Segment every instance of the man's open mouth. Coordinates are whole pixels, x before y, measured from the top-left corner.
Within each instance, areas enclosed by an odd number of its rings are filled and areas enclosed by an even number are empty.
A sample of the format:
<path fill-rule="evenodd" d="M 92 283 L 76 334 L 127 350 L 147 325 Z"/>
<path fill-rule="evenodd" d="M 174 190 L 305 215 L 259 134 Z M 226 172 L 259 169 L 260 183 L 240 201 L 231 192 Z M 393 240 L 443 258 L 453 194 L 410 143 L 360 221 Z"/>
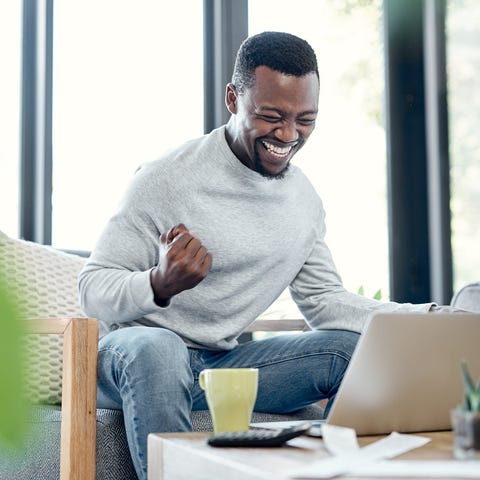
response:
<path fill-rule="evenodd" d="M 269 153 L 272 154 L 280 159 L 288 156 L 293 148 L 293 146 L 280 147 L 264 140 L 261 141 L 261 142 Z"/>

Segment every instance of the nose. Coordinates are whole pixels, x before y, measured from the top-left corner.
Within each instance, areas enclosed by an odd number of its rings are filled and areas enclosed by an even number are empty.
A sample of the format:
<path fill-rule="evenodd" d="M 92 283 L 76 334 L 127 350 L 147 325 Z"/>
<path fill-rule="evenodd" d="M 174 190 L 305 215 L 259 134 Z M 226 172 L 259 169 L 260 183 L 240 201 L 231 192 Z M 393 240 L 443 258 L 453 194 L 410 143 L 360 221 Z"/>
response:
<path fill-rule="evenodd" d="M 295 122 L 290 122 L 286 121 L 282 123 L 282 125 L 277 127 L 275 131 L 275 136 L 281 141 L 285 143 L 293 142 L 299 139 L 299 135 L 298 130 Z"/>

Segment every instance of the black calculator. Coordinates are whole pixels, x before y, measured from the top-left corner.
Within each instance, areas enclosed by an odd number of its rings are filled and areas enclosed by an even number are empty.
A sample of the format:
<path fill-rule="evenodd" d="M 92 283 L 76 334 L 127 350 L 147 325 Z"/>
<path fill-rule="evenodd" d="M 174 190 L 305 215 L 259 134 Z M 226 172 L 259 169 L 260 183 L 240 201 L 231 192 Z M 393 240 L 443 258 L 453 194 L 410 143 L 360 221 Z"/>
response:
<path fill-rule="evenodd" d="M 215 434 L 208 439 L 208 444 L 217 447 L 278 447 L 284 444 L 285 442 L 308 432 L 311 427 L 311 423 L 304 423 L 290 427 L 272 430 L 268 429 L 257 429 L 241 432 L 226 432 Z"/>

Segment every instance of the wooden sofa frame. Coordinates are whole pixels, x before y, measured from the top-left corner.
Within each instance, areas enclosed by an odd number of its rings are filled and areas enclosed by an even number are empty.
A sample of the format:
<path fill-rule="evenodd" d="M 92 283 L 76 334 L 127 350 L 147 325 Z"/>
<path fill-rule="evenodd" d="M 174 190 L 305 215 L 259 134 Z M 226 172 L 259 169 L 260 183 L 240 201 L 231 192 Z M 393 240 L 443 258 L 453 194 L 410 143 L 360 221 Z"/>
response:
<path fill-rule="evenodd" d="M 95 480 L 96 474 L 96 409 L 98 330 L 97 320 L 90 318 L 49 318 L 28 320 L 28 333 L 37 334 L 63 334 L 63 356 L 61 434 L 60 469 L 60 480 Z"/>

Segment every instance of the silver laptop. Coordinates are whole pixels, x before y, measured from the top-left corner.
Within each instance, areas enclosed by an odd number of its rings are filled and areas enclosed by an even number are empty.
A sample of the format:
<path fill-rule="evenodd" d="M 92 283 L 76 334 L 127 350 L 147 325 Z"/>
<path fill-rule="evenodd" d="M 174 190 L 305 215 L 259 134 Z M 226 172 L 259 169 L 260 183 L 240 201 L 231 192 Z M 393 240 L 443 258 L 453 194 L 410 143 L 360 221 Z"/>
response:
<path fill-rule="evenodd" d="M 463 359 L 467 362 L 474 381 L 480 377 L 480 314 L 390 314 L 375 314 L 359 341 L 327 419 L 327 423 L 354 428 L 358 435 L 383 434 L 393 432 L 412 432 L 446 430 L 451 429 L 450 410 L 463 402 L 463 383 L 460 364 Z"/>

